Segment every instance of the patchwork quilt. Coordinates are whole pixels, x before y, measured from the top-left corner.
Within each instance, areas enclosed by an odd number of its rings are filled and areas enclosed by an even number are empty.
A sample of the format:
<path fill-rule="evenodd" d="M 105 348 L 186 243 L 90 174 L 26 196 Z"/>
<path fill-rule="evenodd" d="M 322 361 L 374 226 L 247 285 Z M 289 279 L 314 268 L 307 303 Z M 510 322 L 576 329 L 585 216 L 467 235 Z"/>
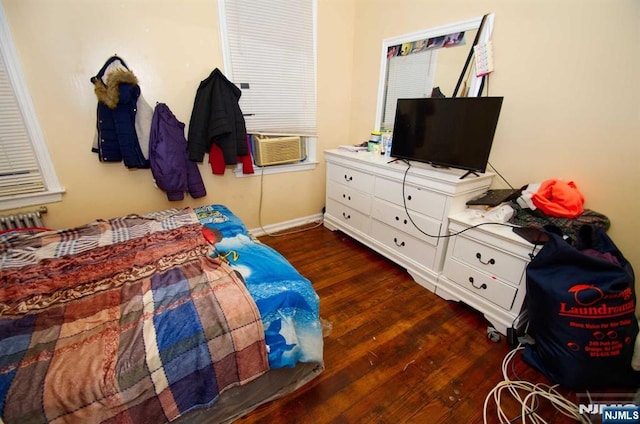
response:
<path fill-rule="evenodd" d="M 8 233 L 0 238 L 0 413 L 4 423 L 89 422 L 166 423 L 173 420 L 190 410 L 211 405 L 225 389 L 251 381 L 269 370 L 263 325 L 260 314 L 243 281 L 225 262 L 211 256 L 211 246 L 203 237 L 201 224 L 192 209 L 173 210 L 142 216 L 135 215 L 97 222 L 75 229 L 34 234 Z"/>
<path fill-rule="evenodd" d="M 323 347 L 322 328 L 319 315 L 319 299 L 309 280 L 305 278 L 278 252 L 254 239 L 250 234 L 242 221 L 224 205 L 209 205 L 194 209 L 199 219 L 214 235 L 215 249 L 214 254 L 228 261 L 232 268 L 241 274 L 251 295 L 257 304 L 265 330 L 270 368 L 294 367 L 297 362 L 323 362 Z"/>

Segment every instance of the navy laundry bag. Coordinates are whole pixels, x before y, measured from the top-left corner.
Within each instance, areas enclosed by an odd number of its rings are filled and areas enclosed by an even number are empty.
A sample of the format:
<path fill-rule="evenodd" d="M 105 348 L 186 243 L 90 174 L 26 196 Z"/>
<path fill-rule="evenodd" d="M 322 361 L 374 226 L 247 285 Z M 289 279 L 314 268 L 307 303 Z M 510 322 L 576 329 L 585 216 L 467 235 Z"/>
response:
<path fill-rule="evenodd" d="M 549 239 L 529 264 L 526 271 L 527 305 L 529 320 L 528 334 L 535 340 L 534 344 L 526 345 L 523 356 L 525 362 L 537 369 L 555 383 L 574 389 L 585 389 L 640 386 L 640 372 L 634 371 L 631 366 L 635 339 L 638 334 L 638 323 L 635 316 L 634 270 L 602 228 L 585 225 L 579 229 L 575 241 L 569 243 L 562 236 L 546 227 Z"/>

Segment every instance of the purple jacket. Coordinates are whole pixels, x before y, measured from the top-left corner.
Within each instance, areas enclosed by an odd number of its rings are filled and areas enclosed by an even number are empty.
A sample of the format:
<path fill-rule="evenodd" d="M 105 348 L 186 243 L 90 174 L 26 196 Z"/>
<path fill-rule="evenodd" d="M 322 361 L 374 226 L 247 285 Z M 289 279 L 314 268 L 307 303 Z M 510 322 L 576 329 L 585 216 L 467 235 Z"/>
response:
<path fill-rule="evenodd" d="M 158 103 L 155 108 L 152 120 L 149 141 L 149 156 L 152 173 L 158 187 L 167 193 L 168 201 L 184 200 L 184 192 L 188 191 L 192 198 L 198 198 L 206 195 L 206 190 L 197 164 L 189 160 L 187 154 L 187 143 L 184 133 L 185 125 L 177 119 L 165 103 Z"/>

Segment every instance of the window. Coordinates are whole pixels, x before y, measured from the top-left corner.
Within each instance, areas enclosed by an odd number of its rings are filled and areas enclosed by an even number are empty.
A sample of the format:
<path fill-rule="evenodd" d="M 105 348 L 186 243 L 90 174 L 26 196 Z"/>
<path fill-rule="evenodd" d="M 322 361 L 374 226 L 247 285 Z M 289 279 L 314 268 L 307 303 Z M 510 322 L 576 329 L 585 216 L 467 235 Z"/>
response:
<path fill-rule="evenodd" d="M 482 77 L 478 77 L 470 70 L 461 76 L 470 52 L 475 41 L 482 43 L 490 41 L 495 14 L 491 13 L 486 15 L 463 21 L 385 39 L 382 43 L 380 74 L 376 114 L 375 128 L 390 130 L 394 124 L 397 98 L 430 97 L 433 90 L 437 88 L 441 94 L 450 97 L 454 95 L 465 97 L 479 96 L 482 86 Z"/>
<path fill-rule="evenodd" d="M 0 4 L 0 173 L 0 210 L 15 208 L 59 201 L 64 190 L 60 185 L 52 165 L 36 115 L 24 81 L 2 5 Z"/>
<path fill-rule="evenodd" d="M 242 90 L 240 106 L 244 114 L 248 132 L 272 135 L 301 135 L 306 143 L 307 158 L 306 163 L 316 163 L 315 141 L 316 123 L 316 0 L 276 0 L 266 1 L 244 0 L 220 0 L 219 5 L 220 25 L 222 37 L 225 76 Z M 269 168 L 295 168 L 297 165 L 278 165 Z"/>
<path fill-rule="evenodd" d="M 437 62 L 437 50 L 425 51 L 416 54 L 411 54 L 400 56 L 393 56 L 388 59 L 388 74 L 387 87 L 384 111 L 382 122 L 382 129 L 392 130 L 395 118 L 397 100 L 400 98 L 417 98 L 430 97 L 432 93 L 435 75 L 435 71 Z"/>

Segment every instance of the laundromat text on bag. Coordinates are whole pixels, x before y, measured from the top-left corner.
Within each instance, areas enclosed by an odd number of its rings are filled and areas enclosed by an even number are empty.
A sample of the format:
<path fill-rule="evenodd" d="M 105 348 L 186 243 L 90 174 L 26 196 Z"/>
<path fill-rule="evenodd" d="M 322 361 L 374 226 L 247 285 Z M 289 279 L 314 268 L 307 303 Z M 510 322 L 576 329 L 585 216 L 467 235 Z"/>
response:
<path fill-rule="evenodd" d="M 609 293 L 605 294 L 601 289 L 594 285 L 580 284 L 571 287 L 568 292 L 574 294 L 575 305 L 570 305 L 566 302 L 560 302 L 560 308 L 559 315 L 570 317 L 587 318 L 593 317 L 604 318 L 609 317 L 614 318 L 628 313 L 635 310 L 635 304 L 632 290 L 628 288 L 618 293 Z M 615 304 L 611 306 L 605 303 L 594 306 L 598 301 L 615 300 Z M 621 298 L 625 303 L 619 303 Z"/>
<path fill-rule="evenodd" d="M 596 286 L 588 284 L 578 284 L 570 288 L 568 292 L 573 294 L 575 304 L 571 305 L 566 302 L 560 302 L 559 316 L 581 319 L 581 321 L 571 320 L 567 324 L 573 328 L 591 330 L 592 338 L 583 349 L 591 357 L 604 357 L 619 356 L 622 352 L 623 347 L 631 342 L 630 337 L 626 336 L 623 340 L 619 340 L 618 328 L 625 328 L 632 324 L 628 314 L 636 309 L 632 290 L 629 288 L 617 293 L 605 293 Z M 567 348 L 578 351 L 579 346 L 572 342 L 567 342 Z M 606 300 L 613 301 L 613 305 L 607 304 Z M 591 323 L 588 319 L 597 319 Z"/>

